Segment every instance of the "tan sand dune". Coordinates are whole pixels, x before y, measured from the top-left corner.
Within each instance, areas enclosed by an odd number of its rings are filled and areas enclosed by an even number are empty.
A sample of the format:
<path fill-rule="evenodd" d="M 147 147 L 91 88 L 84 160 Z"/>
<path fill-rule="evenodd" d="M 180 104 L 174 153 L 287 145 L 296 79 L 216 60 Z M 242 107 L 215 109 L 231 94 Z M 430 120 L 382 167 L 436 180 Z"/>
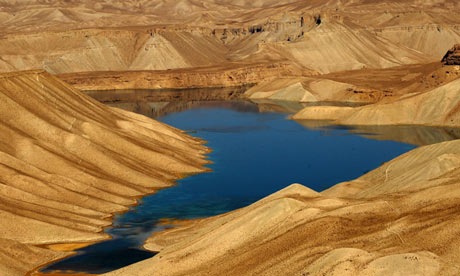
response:
<path fill-rule="evenodd" d="M 155 235 L 147 241 L 146 248 L 161 251 L 154 257 L 105 275 L 307 275 L 458 275 L 460 271 L 458 246 L 460 245 L 459 230 L 456 226 L 459 222 L 458 209 L 460 197 L 458 193 L 460 165 L 460 141 L 452 141 L 419 148 L 397 158 L 356 180 L 339 184 L 321 193 L 317 193 L 301 185 L 294 184 L 254 204 L 227 214 L 190 223 L 186 226 Z"/>
<path fill-rule="evenodd" d="M 139 115 L 107 107 L 84 95 L 43 70 L 0 74 L 0 195 L 0 242 L 3 248 L 0 254 L 9 256 L 0 258 L 0 275 L 21 275 L 40 264 L 63 255 L 35 247 L 31 245 L 96 241 L 109 237 L 100 231 L 109 224 L 112 213 L 126 211 L 130 205 L 136 204 L 136 198 L 173 184 L 174 180 L 185 174 L 202 172 L 203 158 L 207 150 L 198 139 L 184 135 L 181 131 Z"/>

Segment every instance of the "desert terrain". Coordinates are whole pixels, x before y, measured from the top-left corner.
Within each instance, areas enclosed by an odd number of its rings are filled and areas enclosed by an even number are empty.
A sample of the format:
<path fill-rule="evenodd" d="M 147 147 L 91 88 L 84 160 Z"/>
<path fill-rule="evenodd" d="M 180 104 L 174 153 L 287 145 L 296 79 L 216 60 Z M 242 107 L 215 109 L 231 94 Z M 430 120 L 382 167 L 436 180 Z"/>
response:
<path fill-rule="evenodd" d="M 204 171 L 204 155 L 207 151 L 200 141 L 183 134 L 178 130 L 138 115 L 107 107 L 83 94 L 46 72 L 41 70 L 1 74 L 2 107 L 1 112 L 2 143 L 1 150 L 1 224 L 0 228 L 2 246 L 0 268 L 3 275 L 24 275 L 38 265 L 68 254 L 47 249 L 48 245 L 86 243 L 108 238 L 101 230 L 112 223 L 108 220 L 114 213 L 126 211 L 141 196 L 172 185 L 174 180 L 188 174 Z"/>
<path fill-rule="evenodd" d="M 370 131 L 388 125 L 415 125 L 460 128 L 460 2 L 453 0 L 320 0 L 304 1 L 190 0 L 70 1 L 0 0 L 0 189 L 0 275 L 34 275 L 44 265 L 72 254 L 74 249 L 111 237 L 102 231 L 112 224 L 113 215 L 125 212 L 142 197 L 173 185 L 175 180 L 208 170 L 206 156 L 210 151 L 201 140 L 172 127 L 141 115 L 104 105 L 88 95 L 102 102 L 120 101 L 128 94 L 143 98 L 136 90 L 157 90 L 163 102 L 242 98 L 261 103 L 260 108 L 272 108 L 270 101 L 283 101 L 285 109 L 294 114 L 290 118 L 308 127 L 328 122 L 361 127 Z M 460 143 L 455 140 L 417 148 L 352 181 L 340 183 L 320 193 L 300 184 L 294 184 L 251 205 L 219 216 L 183 222 L 183 226 L 154 234 L 144 245 L 145 249 L 160 253 L 153 257 L 111 272 L 106 275 L 456 275 L 460 275 L 459 228 Z M 431 138 L 422 134 L 415 140 L 400 132 L 392 140 L 422 145 Z M 171 112 L 192 104 L 176 103 L 158 112 Z M 131 107 L 155 113 L 151 105 Z M 104 92 L 116 90 L 119 98 L 105 96 Z M 220 94 L 213 92 L 215 88 L 230 89 Z M 298 104 L 304 108 L 289 108 Z"/>

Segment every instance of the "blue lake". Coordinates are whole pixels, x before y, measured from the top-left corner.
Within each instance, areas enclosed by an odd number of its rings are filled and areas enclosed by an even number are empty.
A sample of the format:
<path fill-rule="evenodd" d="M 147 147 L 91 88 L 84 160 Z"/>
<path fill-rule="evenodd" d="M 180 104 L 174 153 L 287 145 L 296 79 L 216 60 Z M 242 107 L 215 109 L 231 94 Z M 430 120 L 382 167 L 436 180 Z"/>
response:
<path fill-rule="evenodd" d="M 191 131 L 193 135 L 208 141 L 207 145 L 213 150 L 209 155 L 211 172 L 194 175 L 178 181 L 177 186 L 162 190 L 155 194 L 143 198 L 138 206 L 133 207 L 131 211 L 114 217 L 114 225 L 105 231 L 114 238 L 79 250 L 78 254 L 46 267 L 42 272 L 67 271 L 94 273 L 107 272 L 150 257 L 156 254 L 141 249 L 143 243 L 152 232 L 161 230 L 168 226 L 158 225 L 159 220 L 167 218 L 186 219 L 212 216 L 246 206 L 293 183 L 300 183 L 320 192 L 340 182 L 354 179 L 399 155 L 417 146 L 392 140 L 412 142 L 411 133 L 416 137 L 423 133 L 430 133 L 430 141 L 455 139 L 456 131 L 433 128 L 402 127 L 361 129 L 326 125 L 316 122 L 298 122 L 287 119 L 290 113 L 270 111 L 255 104 L 243 101 L 232 102 L 196 102 L 171 109 L 167 112 L 156 112 L 160 105 L 164 109 L 165 104 L 130 105 L 119 106 L 152 116 L 159 116 L 158 120 L 184 130 Z"/>

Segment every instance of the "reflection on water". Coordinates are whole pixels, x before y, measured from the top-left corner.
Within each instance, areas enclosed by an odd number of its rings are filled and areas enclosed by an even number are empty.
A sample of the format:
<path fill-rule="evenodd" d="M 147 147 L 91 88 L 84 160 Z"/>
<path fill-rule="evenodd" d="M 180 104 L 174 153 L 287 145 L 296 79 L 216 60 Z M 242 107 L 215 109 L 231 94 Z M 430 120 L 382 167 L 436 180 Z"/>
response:
<path fill-rule="evenodd" d="M 337 106 L 352 107 L 356 107 L 366 105 L 362 103 L 340 102 L 298 102 L 277 100 L 263 99 L 258 100 L 250 100 L 254 103 L 257 104 L 261 112 L 276 112 L 295 113 L 301 110 L 306 107 L 313 106 Z"/>
<path fill-rule="evenodd" d="M 169 114 L 180 112 L 192 109 L 227 109 L 242 112 L 262 113 L 267 112 L 294 113 L 299 111 L 308 106 L 328 105 L 339 106 L 360 106 L 360 104 L 337 102 L 326 102 L 304 103 L 273 100 L 262 100 L 252 101 L 242 100 L 222 101 L 193 101 L 161 102 L 126 102 L 108 103 L 109 106 L 116 107 L 141 114 L 156 119 Z M 358 135 L 371 139 L 397 141 L 403 143 L 420 146 L 453 140 L 460 139 L 460 128 L 421 126 L 339 126 L 328 121 L 308 120 L 296 120 L 296 122 L 311 130 L 321 131 L 325 135 L 336 135 L 334 130 L 340 129 L 347 130 L 347 134 Z M 220 131 L 236 131 L 235 129 L 231 130 L 222 126 Z M 262 126 L 251 126 L 257 128 Z"/>
<path fill-rule="evenodd" d="M 214 88 L 199 88 L 177 89 L 157 89 L 153 90 L 149 89 L 135 89 L 113 90 L 94 90 L 84 91 L 84 93 L 103 103 L 118 103 L 122 102 L 126 103 L 157 102 L 175 102 L 179 101 L 183 102 L 192 101 L 228 100 L 234 100 L 239 98 L 250 86 L 240 86 L 238 87 Z"/>
<path fill-rule="evenodd" d="M 350 135 L 358 135 L 370 139 L 396 141 L 407 144 L 420 146 L 433 144 L 453 140 L 460 139 L 460 128 L 439 127 L 425 126 L 406 126 L 402 125 L 396 126 L 338 126 L 326 121 L 304 120 L 297 120 L 295 121 L 309 129 L 321 131 L 325 135 L 337 135 L 336 132 L 337 128 L 346 129 Z"/>
<path fill-rule="evenodd" d="M 154 232 L 169 226 L 159 223 L 166 218 L 186 219 L 213 216 L 246 206 L 293 183 L 301 183 L 317 191 L 322 191 L 339 182 L 352 180 L 403 153 L 415 148 L 412 144 L 428 143 L 457 137 L 458 131 L 411 127 L 357 128 L 328 125 L 323 122 L 285 120 L 289 114 L 285 111 L 295 109 L 291 103 L 287 103 L 282 106 L 264 103 L 265 108 L 248 101 L 234 101 L 181 102 L 169 103 L 136 102 L 112 103 L 112 105 L 156 118 L 161 121 L 184 130 L 193 131 L 192 135 L 203 138 L 213 150 L 209 155 L 211 172 L 199 174 L 180 180 L 177 186 L 161 190 L 155 194 L 144 197 L 138 206 L 132 208 L 129 212 L 115 216 L 113 227 L 104 230 L 114 238 L 79 250 L 77 255 L 51 265 L 42 271 L 47 272 L 59 270 L 93 273 L 104 273 L 155 255 L 142 249 L 143 241 Z"/>
<path fill-rule="evenodd" d="M 210 109 L 217 108 L 228 109 L 243 112 L 249 112 L 258 113 L 259 111 L 258 106 L 243 100 L 221 101 L 194 101 L 162 102 L 131 102 L 109 103 L 107 105 L 144 115 L 155 119 L 169 114 L 197 108 L 202 109 Z"/>

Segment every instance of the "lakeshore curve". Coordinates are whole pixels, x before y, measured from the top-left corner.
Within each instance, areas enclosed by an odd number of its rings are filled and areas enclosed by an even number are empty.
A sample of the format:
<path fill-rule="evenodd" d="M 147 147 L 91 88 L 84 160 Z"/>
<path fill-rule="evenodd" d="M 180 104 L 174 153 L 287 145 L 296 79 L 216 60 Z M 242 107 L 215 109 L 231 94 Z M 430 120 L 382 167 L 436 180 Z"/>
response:
<path fill-rule="evenodd" d="M 181 227 L 156 234 L 146 242 L 145 248 L 160 252 L 154 257 L 106 274 L 107 276 L 134 275 L 306 275 L 458 275 L 460 271 L 459 261 L 460 231 L 456 226 L 460 221 L 460 140 L 455 140 L 418 148 L 400 156 L 376 169 L 353 181 L 340 183 L 320 194 L 302 185 L 294 184 L 247 207 L 221 215 L 188 223 Z"/>
<path fill-rule="evenodd" d="M 102 230 L 112 224 L 109 220 L 114 213 L 124 212 L 137 203 L 138 198 L 174 184 L 174 180 L 187 175 L 205 171 L 205 154 L 209 151 L 199 139 L 187 135 L 179 130 L 146 117 L 103 105 L 42 70 L 0 74 L 0 160 L 0 239 L 1 246 L 0 271 L 2 275 L 22 275 L 45 263 L 66 256 L 67 252 L 54 251 L 41 246 L 49 244 L 93 242 L 109 238 Z"/>

